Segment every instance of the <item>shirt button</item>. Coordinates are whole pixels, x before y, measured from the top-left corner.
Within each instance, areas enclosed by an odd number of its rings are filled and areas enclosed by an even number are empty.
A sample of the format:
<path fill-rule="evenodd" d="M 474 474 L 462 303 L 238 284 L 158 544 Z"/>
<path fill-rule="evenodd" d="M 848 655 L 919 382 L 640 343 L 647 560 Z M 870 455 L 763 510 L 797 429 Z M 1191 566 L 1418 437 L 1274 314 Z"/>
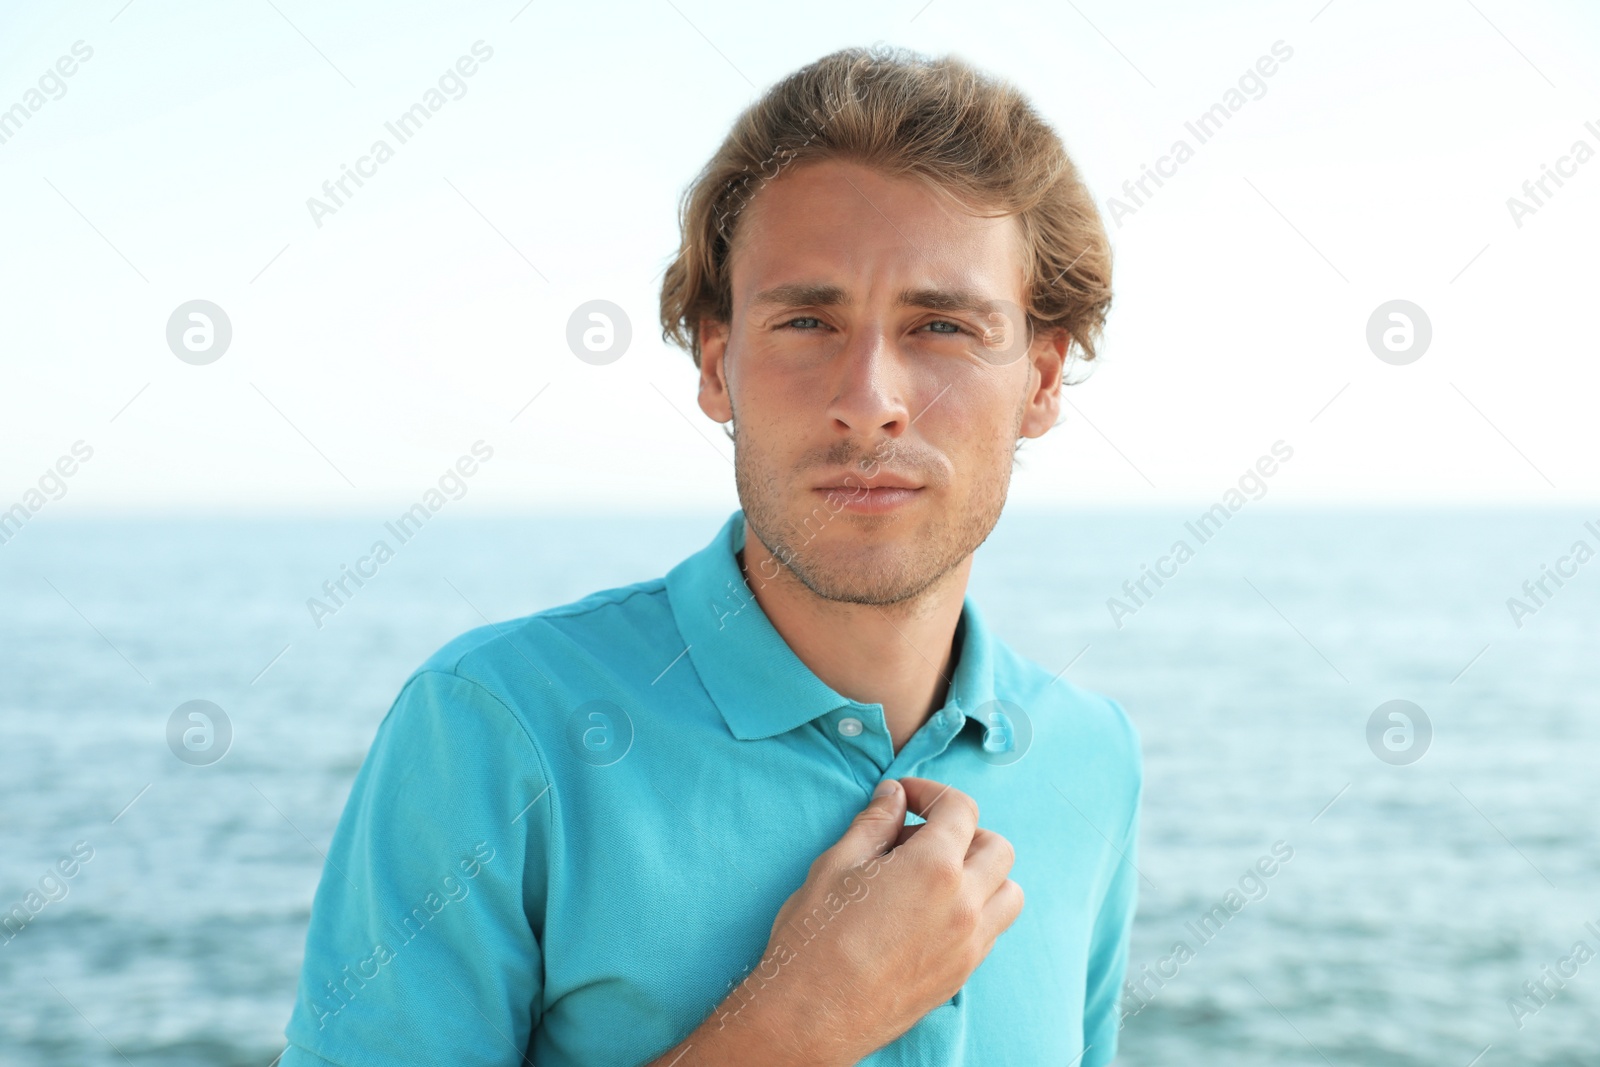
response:
<path fill-rule="evenodd" d="M 838 732 L 845 736 L 856 736 L 862 733 L 864 727 L 862 722 L 856 717 L 845 717 L 840 719 L 837 725 Z"/>

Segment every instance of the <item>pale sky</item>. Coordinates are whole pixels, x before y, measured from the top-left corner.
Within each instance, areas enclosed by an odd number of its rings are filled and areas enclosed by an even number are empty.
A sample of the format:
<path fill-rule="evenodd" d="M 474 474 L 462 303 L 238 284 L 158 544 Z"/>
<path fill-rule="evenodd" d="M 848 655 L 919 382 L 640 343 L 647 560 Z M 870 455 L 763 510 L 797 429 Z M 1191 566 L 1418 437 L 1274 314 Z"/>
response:
<path fill-rule="evenodd" d="M 786 73 L 840 46 L 878 42 L 958 55 L 1020 86 L 1059 131 L 1099 202 L 1114 244 L 1114 303 L 1095 374 L 1067 392 L 1066 422 L 1024 449 L 1011 500 L 1024 507 L 1210 504 L 1281 439 L 1294 453 L 1270 480 L 1267 503 L 1588 503 L 1600 498 L 1592 413 L 1600 375 L 1593 325 L 1600 230 L 1600 12 L 1592 5 L 1469 0 L 1398 5 L 1367 0 L 1271 4 L 902 2 L 777 5 L 757 20 L 746 3 L 648 0 L 613 5 L 352 3 L 252 0 L 227 5 L 111 0 L 0 11 L 0 110 L 20 105 L 0 144 L 0 192 L 9 211 L 0 256 L 0 511 L 19 501 L 80 440 L 93 450 L 42 509 L 51 516 L 128 511 L 379 512 L 404 509 L 480 439 L 493 449 L 457 511 L 694 510 L 735 505 L 730 442 L 696 407 L 693 363 L 657 337 L 657 275 L 675 248 L 677 198 L 743 108 Z M 632 342 L 604 366 L 577 359 L 566 343 L 568 317 L 588 300 L 610 300 L 630 317 Z M 228 350 L 204 366 L 181 361 L 167 343 L 168 318 L 193 299 L 219 305 L 232 325 Z M 1432 326 L 1428 350 L 1403 366 L 1379 360 L 1367 343 L 1369 318 L 1394 299 L 1420 306 Z M 404 145 L 385 129 L 479 43 L 486 57 Z M 395 152 L 319 227 L 306 202 L 383 137 Z M 1221 101 L 1276 44 L 1281 62 L 1202 145 L 1184 125 Z M 1111 200 L 1183 138 L 1194 151 L 1135 212 L 1113 222 Z M 1507 205 L 1548 168 L 1567 172 L 1519 221 Z"/>

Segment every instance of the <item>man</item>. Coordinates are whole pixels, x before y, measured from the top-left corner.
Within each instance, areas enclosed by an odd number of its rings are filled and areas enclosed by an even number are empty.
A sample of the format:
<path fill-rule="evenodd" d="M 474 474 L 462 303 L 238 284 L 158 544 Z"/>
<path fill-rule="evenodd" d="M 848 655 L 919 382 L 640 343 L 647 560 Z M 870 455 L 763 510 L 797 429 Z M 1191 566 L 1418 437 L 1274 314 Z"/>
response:
<path fill-rule="evenodd" d="M 1137 874 L 1134 864 L 1141 773 L 1137 735 L 1120 707 L 1022 659 L 994 636 L 965 591 L 973 556 L 1001 513 L 1017 445 L 1054 425 L 1070 345 L 1090 358 L 1110 300 L 1108 243 L 1092 202 L 1056 137 L 1015 90 L 953 60 L 850 48 L 801 69 L 748 110 L 685 197 L 682 245 L 662 284 L 663 331 L 694 354 L 705 414 L 732 426 L 741 506 L 706 547 L 659 577 L 463 635 L 441 649 L 410 678 L 380 729 L 337 829 L 312 914 L 305 966 L 283 1065 L 537 1064 L 541 1067 L 1104 1064 L 1113 1056 Z"/>

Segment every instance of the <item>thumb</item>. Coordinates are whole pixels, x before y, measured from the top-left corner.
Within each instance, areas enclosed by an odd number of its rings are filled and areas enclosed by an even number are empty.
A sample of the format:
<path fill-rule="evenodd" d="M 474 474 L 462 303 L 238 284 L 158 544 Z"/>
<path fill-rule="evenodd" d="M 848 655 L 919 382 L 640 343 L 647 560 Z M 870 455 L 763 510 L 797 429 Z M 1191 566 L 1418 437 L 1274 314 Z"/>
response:
<path fill-rule="evenodd" d="M 854 819 L 839 842 L 839 858 L 852 866 L 880 857 L 894 846 L 904 823 L 907 809 L 905 792 L 898 780 L 886 779 L 878 785 L 870 802 Z"/>

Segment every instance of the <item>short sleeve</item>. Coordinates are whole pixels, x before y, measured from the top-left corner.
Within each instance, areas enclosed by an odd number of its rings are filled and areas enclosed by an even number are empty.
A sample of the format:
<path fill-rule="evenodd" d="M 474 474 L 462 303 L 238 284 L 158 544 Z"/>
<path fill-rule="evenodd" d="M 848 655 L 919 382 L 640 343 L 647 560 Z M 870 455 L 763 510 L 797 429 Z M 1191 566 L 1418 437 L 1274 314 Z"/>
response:
<path fill-rule="evenodd" d="M 543 985 L 542 932 L 552 799 L 545 764 L 522 723 L 489 689 L 451 672 L 426 669 L 410 678 L 377 731 L 337 826 L 314 899 L 297 999 L 286 1033 L 289 1043 L 281 1067 L 360 1067 L 398 1064 L 521 1065 L 539 1018 Z"/>

